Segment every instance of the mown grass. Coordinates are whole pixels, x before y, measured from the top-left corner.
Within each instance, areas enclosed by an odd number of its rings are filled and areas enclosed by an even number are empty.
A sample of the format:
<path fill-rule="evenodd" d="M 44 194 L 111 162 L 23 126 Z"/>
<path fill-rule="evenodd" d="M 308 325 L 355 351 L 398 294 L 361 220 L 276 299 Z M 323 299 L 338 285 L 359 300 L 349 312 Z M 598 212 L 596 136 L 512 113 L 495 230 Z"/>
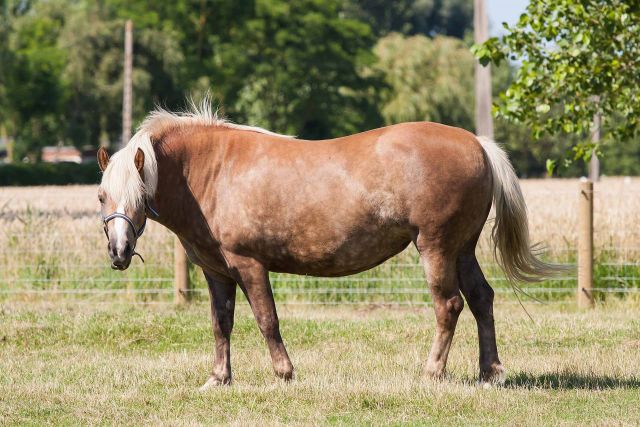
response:
<path fill-rule="evenodd" d="M 232 342 L 233 385 L 204 393 L 197 392 L 211 368 L 213 343 L 207 306 L 201 302 L 185 309 L 171 306 L 132 306 L 127 304 L 61 303 L 3 303 L 0 312 L 0 424 L 198 425 L 203 424 L 270 425 L 274 424 L 385 425 L 399 424 L 470 425 L 492 424 L 531 425 L 640 424 L 640 333 L 639 302 L 611 302 L 584 313 L 571 306 L 527 304 L 537 324 L 532 324 L 517 305 L 497 305 L 496 314 L 499 345 L 508 374 L 505 386 L 486 389 L 476 386 L 477 340 L 474 321 L 467 309 L 462 315 L 450 357 L 448 379 L 433 382 L 421 375 L 433 331 L 433 316 L 429 308 L 328 307 L 280 305 L 281 329 L 296 370 L 296 378 L 291 384 L 273 378 L 268 352 L 245 302 L 239 306 Z"/>

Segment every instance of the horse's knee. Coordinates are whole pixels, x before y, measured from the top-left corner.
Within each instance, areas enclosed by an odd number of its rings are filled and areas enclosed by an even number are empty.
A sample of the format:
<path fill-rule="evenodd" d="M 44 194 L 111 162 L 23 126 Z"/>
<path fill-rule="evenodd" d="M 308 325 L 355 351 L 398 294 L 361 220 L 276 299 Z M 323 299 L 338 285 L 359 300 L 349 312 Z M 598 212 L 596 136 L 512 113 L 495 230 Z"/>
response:
<path fill-rule="evenodd" d="M 495 294 L 495 292 L 491 286 L 485 281 L 483 281 L 479 288 L 480 288 L 480 294 L 479 296 L 482 301 L 487 304 L 492 305 L 494 300 Z"/>
<path fill-rule="evenodd" d="M 462 311 L 464 307 L 464 303 L 463 298 L 459 295 L 455 295 L 446 301 L 446 308 L 449 313 L 457 317 Z"/>
<path fill-rule="evenodd" d="M 268 339 L 279 337 L 280 333 L 279 328 L 279 323 L 278 318 L 270 315 L 257 315 L 256 318 L 259 328 L 263 336 Z"/>

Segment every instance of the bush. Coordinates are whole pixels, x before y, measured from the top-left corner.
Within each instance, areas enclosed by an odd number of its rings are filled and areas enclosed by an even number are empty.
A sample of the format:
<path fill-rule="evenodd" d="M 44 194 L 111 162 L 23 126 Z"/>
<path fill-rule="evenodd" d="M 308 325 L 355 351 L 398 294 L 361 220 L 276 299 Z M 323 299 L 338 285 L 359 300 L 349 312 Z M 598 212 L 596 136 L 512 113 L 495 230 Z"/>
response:
<path fill-rule="evenodd" d="M 21 163 L 0 165 L 0 186 L 18 186 L 41 185 L 89 184 L 97 184 L 100 179 L 100 172 L 96 162 L 86 163 L 87 164 L 64 163 L 39 163 L 33 164 Z"/>

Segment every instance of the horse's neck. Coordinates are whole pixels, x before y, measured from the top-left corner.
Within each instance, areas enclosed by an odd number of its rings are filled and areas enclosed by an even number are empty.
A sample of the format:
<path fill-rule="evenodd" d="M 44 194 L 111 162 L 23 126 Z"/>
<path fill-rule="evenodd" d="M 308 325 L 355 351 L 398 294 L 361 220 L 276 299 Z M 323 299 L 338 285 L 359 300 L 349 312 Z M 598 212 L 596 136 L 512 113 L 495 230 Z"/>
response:
<path fill-rule="evenodd" d="M 216 165 L 221 161 L 220 157 L 224 151 L 214 135 L 209 137 L 206 141 L 188 140 L 189 135 L 185 132 L 183 137 L 170 139 L 162 142 L 155 148 L 158 171 L 158 184 L 154 200 L 159 216 L 158 221 L 184 239 L 197 239 L 206 221 L 204 219 L 207 213 L 202 209 L 211 209 L 212 200 L 203 200 L 206 192 L 204 178 L 210 179 L 212 170 L 216 170 Z"/>
<path fill-rule="evenodd" d="M 189 182 L 190 165 L 184 163 L 189 161 L 188 145 L 178 146 L 180 142 L 171 140 L 162 146 L 156 147 L 156 160 L 158 164 L 158 184 L 154 200 L 159 216 L 158 221 L 182 238 L 189 238 L 191 234 L 190 225 L 197 218 L 191 218 L 198 209 L 198 202 L 190 187 Z"/>

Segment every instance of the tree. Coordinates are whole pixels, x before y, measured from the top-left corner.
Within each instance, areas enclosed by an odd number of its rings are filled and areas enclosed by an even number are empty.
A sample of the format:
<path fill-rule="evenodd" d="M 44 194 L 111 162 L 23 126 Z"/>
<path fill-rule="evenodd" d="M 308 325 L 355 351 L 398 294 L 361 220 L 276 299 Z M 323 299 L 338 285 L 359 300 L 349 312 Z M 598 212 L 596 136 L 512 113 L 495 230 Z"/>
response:
<path fill-rule="evenodd" d="M 345 7 L 347 16 L 366 22 L 372 27 L 378 36 L 383 36 L 393 32 L 397 32 L 407 35 L 423 34 L 432 37 L 436 35 L 446 35 L 462 39 L 466 31 L 472 29 L 473 11 L 473 2 L 469 0 L 398 0 L 394 1 L 382 0 L 347 0 Z"/>
<path fill-rule="evenodd" d="M 579 141 L 572 145 L 570 157 L 588 159 L 598 147 L 587 141 L 596 112 L 603 117 L 602 133 L 611 140 L 626 140 L 637 134 L 640 127 L 640 30 L 640 3 L 621 0 L 559 0 L 551 2 L 543 0 L 532 0 L 515 26 L 504 25 L 508 32 L 502 39 L 493 38 L 474 48 L 475 54 L 484 65 L 490 62 L 498 63 L 506 58 L 522 61 L 512 85 L 502 94 L 494 109 L 496 116 L 527 124 L 537 138 L 544 133 L 555 134 L 563 133 L 583 136 Z"/>
<path fill-rule="evenodd" d="M 374 49 L 378 59 L 375 68 L 383 73 L 389 89 L 383 90 L 381 112 L 387 124 L 408 121 L 428 120 L 462 127 L 470 130 L 474 130 L 474 83 L 473 70 L 474 58 L 461 40 L 440 36 L 430 39 L 422 35 L 407 37 L 394 33 L 380 39 Z"/>
<path fill-rule="evenodd" d="M 0 54 L 11 59 L 0 69 L 0 102 L 1 122 L 8 123 L 8 133 L 16 139 L 14 157 L 19 158 L 26 156 L 38 160 L 41 147 L 62 142 L 80 146 L 91 145 L 96 146 L 101 138 L 116 142 L 121 134 L 123 20 L 117 16 L 117 9 L 107 4 L 85 1 L 53 0 L 22 4 L 22 13 L 12 13 L 4 24 L 11 28 L 8 39 L 7 52 L 0 50 Z M 180 66 L 184 60 L 177 42 L 179 36 L 170 27 L 163 30 L 141 26 L 135 29 L 134 91 L 134 116 L 140 121 L 156 102 L 173 106 L 184 101 L 184 92 L 179 87 Z"/>
<path fill-rule="evenodd" d="M 120 138 L 122 126 L 121 118 L 123 85 L 122 74 L 124 34 L 123 29 L 124 20 L 118 17 L 117 10 L 113 6 L 90 2 L 80 2 L 67 7 L 66 23 L 58 39 L 58 44 L 66 49 L 66 64 L 60 77 L 67 87 L 67 100 L 65 104 L 65 130 L 63 138 L 78 145 L 97 145 L 100 138 L 115 142 Z M 134 97 L 133 111 L 135 119 L 141 120 L 156 103 L 173 106 L 184 101 L 179 79 L 181 67 L 184 59 L 177 41 L 180 37 L 169 27 L 161 31 L 156 28 L 145 27 L 143 19 L 141 24 L 134 23 L 134 62 L 133 75 Z"/>
<path fill-rule="evenodd" d="M 19 12 L 15 10 L 10 17 L 12 21 L 5 24 L 11 27 L 7 42 L 10 60 L 3 74 L 3 96 L 4 102 L 3 121 L 10 122 L 7 130 L 15 136 L 17 142 L 14 151 L 14 157 L 21 158 L 28 155 L 36 160 L 42 146 L 55 144 L 61 129 L 61 115 L 64 103 L 65 88 L 59 77 L 65 64 L 64 51 L 57 46 L 57 38 L 64 24 L 64 9 L 60 0 L 38 4 L 39 13 L 31 13 L 27 5 L 23 5 L 24 9 Z"/>
<path fill-rule="evenodd" d="M 360 66 L 373 61 L 370 49 L 375 40 L 367 24 L 339 16 L 339 0 L 301 0 L 294 2 L 279 0 L 257 0 L 253 15 L 237 31 L 229 42 L 221 45 L 214 59 L 224 73 L 221 83 L 223 87 L 223 101 L 227 112 L 232 119 L 266 127 L 277 131 L 313 139 L 338 136 L 378 125 L 381 121 L 374 108 L 375 102 L 371 95 L 372 89 L 380 82 L 373 76 L 363 77 L 358 70 Z"/>

